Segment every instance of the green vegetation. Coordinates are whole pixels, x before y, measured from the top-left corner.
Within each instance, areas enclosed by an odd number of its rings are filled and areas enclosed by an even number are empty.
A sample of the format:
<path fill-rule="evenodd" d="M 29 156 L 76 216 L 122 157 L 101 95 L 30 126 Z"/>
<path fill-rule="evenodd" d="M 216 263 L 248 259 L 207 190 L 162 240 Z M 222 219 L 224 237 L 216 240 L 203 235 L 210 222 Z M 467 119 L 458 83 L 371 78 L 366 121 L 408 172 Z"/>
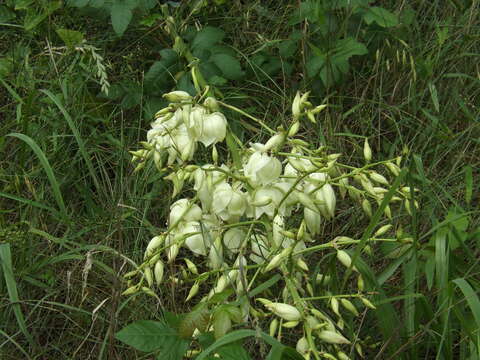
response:
<path fill-rule="evenodd" d="M 166 264 L 163 283 L 152 287 L 155 297 L 147 291 L 121 295 L 130 285 L 123 276 L 142 263 L 149 239 L 165 231 L 175 185 L 150 163 L 135 172 L 131 154 L 144 139 L 156 112 L 169 104 L 161 95 L 177 89 L 196 95 L 208 86 L 209 94 L 231 108 L 222 108 L 232 132 L 243 143 L 267 141 L 272 134 L 253 119 L 259 119 L 272 130 L 292 125 L 291 105 L 297 92 L 310 91 L 310 102 L 327 105 L 313 123 L 304 117 L 297 135 L 314 149 L 327 144 L 329 153 L 341 153 L 341 162 L 357 168 L 364 166 L 364 140 L 368 138 L 374 161 L 381 162 L 402 155 L 400 179 L 410 191 L 409 200 L 392 209 L 390 221 L 381 220 L 375 202 L 371 218 L 360 204 L 339 204 L 334 219 L 323 223 L 311 246 L 328 243 L 340 235 L 359 240 L 346 248 L 365 281 L 365 290 L 376 309 L 366 309 L 358 299 L 351 299 L 361 314 L 344 316 L 344 325 L 351 344 L 327 344 L 319 358 L 360 359 L 359 344 L 366 359 L 480 359 L 480 195 L 478 181 L 480 165 L 480 3 L 476 0 L 391 1 L 347 0 L 262 1 L 220 0 L 170 1 L 144 0 L 6 0 L 0 4 L 0 307 L 0 359 L 182 359 L 185 352 L 194 359 L 249 359 L 302 359 L 294 349 L 303 332 L 300 327 L 282 328 L 281 334 L 268 335 L 273 316 L 262 304 L 255 307 L 263 311 L 246 323 L 226 301 L 232 293 L 222 293 L 213 300 L 220 305 L 212 315 L 194 301 L 184 302 L 191 288 L 184 258 L 195 260 L 200 273 L 208 270 L 202 258 L 194 258 L 182 248 L 176 261 Z M 357 293 L 357 282 L 331 252 L 321 250 L 303 258 L 309 269 L 312 303 L 338 323 L 332 295 Z M 280 270 L 260 276 L 250 295 L 284 303 L 280 295 L 285 285 Z M 231 323 L 231 330 L 206 332 L 191 343 L 193 328 L 207 328 L 211 317 L 218 324 Z M 384 224 L 392 224 L 388 235 L 400 241 L 369 244 L 370 235 Z M 230 151 L 235 164 L 235 138 L 216 145 L 222 157 Z M 198 148 L 196 158 L 202 164 L 210 161 L 212 149 Z M 209 291 L 203 287 L 197 299 Z"/>

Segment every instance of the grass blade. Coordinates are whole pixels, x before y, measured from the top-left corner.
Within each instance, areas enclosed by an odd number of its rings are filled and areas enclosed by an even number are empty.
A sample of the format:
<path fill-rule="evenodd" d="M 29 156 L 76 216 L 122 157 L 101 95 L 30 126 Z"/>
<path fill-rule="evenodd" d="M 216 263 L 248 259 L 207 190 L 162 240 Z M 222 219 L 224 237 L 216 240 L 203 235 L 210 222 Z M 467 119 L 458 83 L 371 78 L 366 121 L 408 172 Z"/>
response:
<path fill-rule="evenodd" d="M 467 204 L 471 204 L 470 203 L 472 199 L 473 189 L 473 179 L 472 168 L 470 165 L 466 165 L 464 169 L 465 173 L 465 200 Z"/>
<path fill-rule="evenodd" d="M 23 141 L 29 145 L 37 156 L 39 160 L 45 171 L 49 181 L 52 188 L 53 194 L 58 206 L 61 213 L 66 220 L 68 217 L 67 212 L 62 195 L 60 189 L 59 185 L 55 176 L 52 168 L 47 158 L 44 153 L 33 139 L 26 135 L 18 133 L 11 133 L 6 136 L 15 137 Z"/>
<path fill-rule="evenodd" d="M 15 279 L 13 274 L 13 270 L 11 258 L 10 243 L 0 244 L 0 259 L 6 284 L 10 302 L 12 303 L 13 310 L 20 330 L 32 346 L 34 344 L 33 339 L 27 329 L 25 322 L 24 316 L 20 307 L 18 293 Z"/>
<path fill-rule="evenodd" d="M 98 189 L 100 188 L 98 180 L 91 160 L 86 150 L 85 145 L 77 128 L 72 118 L 68 113 L 60 101 L 57 96 L 56 96 L 48 90 L 39 90 L 47 95 L 55 104 L 63 115 L 74 136 L 79 148 L 79 150 L 85 162 L 96 187 Z"/>
<path fill-rule="evenodd" d="M 465 297 L 466 300 L 471 310 L 477 325 L 477 328 L 480 329 L 480 300 L 476 292 L 467 281 L 463 278 L 458 278 L 452 281 L 452 282 L 456 284 L 460 289 Z"/>

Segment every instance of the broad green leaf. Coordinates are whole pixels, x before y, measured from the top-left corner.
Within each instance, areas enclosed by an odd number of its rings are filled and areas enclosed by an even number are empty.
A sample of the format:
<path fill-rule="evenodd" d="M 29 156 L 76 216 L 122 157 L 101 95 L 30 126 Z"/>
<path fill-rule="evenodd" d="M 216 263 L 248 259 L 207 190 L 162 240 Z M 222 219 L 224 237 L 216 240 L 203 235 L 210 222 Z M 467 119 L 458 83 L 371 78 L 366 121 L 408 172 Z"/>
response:
<path fill-rule="evenodd" d="M 43 21 L 48 18 L 48 16 L 56 10 L 60 8 L 62 4 L 61 1 L 50 1 L 46 7 L 41 10 L 44 10 L 40 12 L 36 9 L 32 7 L 28 7 L 26 16 L 24 18 L 24 27 L 26 31 L 30 31 L 37 27 Z"/>
<path fill-rule="evenodd" d="M 288 347 L 280 344 L 278 345 L 273 345 L 266 359 L 267 360 L 303 360 L 304 358 L 303 356 L 294 349 L 290 347 Z"/>
<path fill-rule="evenodd" d="M 247 337 L 252 337 L 256 336 L 257 332 L 253 330 L 244 329 L 242 330 L 238 330 L 231 332 L 220 339 L 216 341 L 201 353 L 195 360 L 201 360 L 205 359 L 213 352 L 222 347 L 226 345 L 237 341 Z"/>
<path fill-rule="evenodd" d="M 151 87 L 157 89 L 162 86 L 166 84 L 174 78 L 172 71 L 174 67 L 177 63 L 178 58 L 178 54 L 174 50 L 170 49 L 164 49 L 160 51 L 161 59 L 162 60 L 154 62 L 145 75 L 145 82 L 146 86 Z"/>
<path fill-rule="evenodd" d="M 116 1 L 111 8 L 111 19 L 113 28 L 115 32 L 118 36 L 122 36 L 129 24 L 131 20 L 132 16 L 132 9 L 131 5 L 126 2 L 120 2 Z"/>
<path fill-rule="evenodd" d="M 207 26 L 198 32 L 192 42 L 191 46 L 193 50 L 202 49 L 209 50 L 210 47 L 219 42 L 222 41 L 225 36 L 225 32 L 219 28 Z"/>
<path fill-rule="evenodd" d="M 364 21 L 369 25 L 375 22 L 380 26 L 385 28 L 394 26 L 398 25 L 398 18 L 396 15 L 381 7 L 369 7 L 365 14 L 363 16 Z"/>
<path fill-rule="evenodd" d="M 126 344 L 133 347 L 138 350 L 146 352 L 150 352 L 160 350 L 162 355 L 176 354 L 175 348 L 186 349 L 185 344 L 188 346 L 190 341 L 181 338 L 176 331 L 160 321 L 142 320 L 128 325 L 116 334 L 116 338 Z M 181 357 L 177 357 L 178 359 L 182 359 Z M 169 357 L 173 359 L 174 357 Z"/>
<path fill-rule="evenodd" d="M 251 360 L 251 358 L 240 342 L 235 342 L 237 343 L 232 343 L 224 346 L 216 350 L 222 360 Z"/>
<path fill-rule="evenodd" d="M 189 313 L 187 313 L 179 323 L 178 332 L 182 338 L 188 338 L 192 336 L 195 329 L 197 328 L 201 332 L 205 331 L 209 321 L 210 315 L 210 311 L 204 306 L 202 306 L 193 310 Z"/>
<path fill-rule="evenodd" d="M 347 60 L 351 57 L 357 55 L 364 55 L 368 53 L 368 50 L 364 44 L 359 42 L 352 37 L 348 37 L 338 41 L 336 46 L 334 50 L 334 59 L 343 59 Z M 334 60 L 337 61 L 339 60 Z"/>
<path fill-rule="evenodd" d="M 311 78 L 315 77 L 325 65 L 325 60 L 326 60 L 325 56 L 313 56 L 312 54 L 312 56 L 306 63 L 307 76 Z"/>
<path fill-rule="evenodd" d="M 210 85 L 217 86 L 222 86 L 224 85 L 229 81 L 223 77 L 217 75 L 213 75 L 213 76 L 208 78 L 208 82 Z"/>
<path fill-rule="evenodd" d="M 290 57 L 294 55 L 298 48 L 299 41 L 298 40 L 288 39 L 289 40 L 285 40 L 278 44 L 278 47 L 280 56 L 285 57 Z"/>
<path fill-rule="evenodd" d="M 240 62 L 235 58 L 227 54 L 219 53 L 211 56 L 210 60 L 221 70 L 224 76 L 228 79 L 233 80 L 237 80 L 243 77 L 244 73 L 241 68 Z"/>
<path fill-rule="evenodd" d="M 232 324 L 231 320 L 230 315 L 226 310 L 221 307 L 214 313 L 213 323 L 215 338 L 218 339 L 222 338 L 231 328 Z"/>
<path fill-rule="evenodd" d="M 65 44 L 67 47 L 72 48 L 76 46 L 77 45 L 81 44 L 84 39 L 84 34 L 81 32 L 73 30 L 63 29 L 57 29 L 56 31 L 59 36 Z"/>

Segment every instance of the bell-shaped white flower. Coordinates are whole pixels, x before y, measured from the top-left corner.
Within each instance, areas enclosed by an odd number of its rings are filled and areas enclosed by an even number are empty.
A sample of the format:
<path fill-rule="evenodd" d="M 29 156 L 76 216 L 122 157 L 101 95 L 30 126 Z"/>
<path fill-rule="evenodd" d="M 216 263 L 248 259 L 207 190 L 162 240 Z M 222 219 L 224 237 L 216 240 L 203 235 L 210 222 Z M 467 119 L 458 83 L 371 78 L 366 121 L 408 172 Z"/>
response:
<path fill-rule="evenodd" d="M 198 221 L 191 221 L 186 223 L 179 229 L 182 236 L 186 236 L 184 244 L 189 250 L 198 255 L 207 255 L 207 249 L 209 249 L 211 244 L 208 238 L 210 238 L 203 233 L 208 230 L 202 227 Z"/>
<path fill-rule="evenodd" d="M 174 130 L 169 134 L 171 139 L 171 145 L 168 149 L 169 156 L 168 163 L 170 165 L 177 159 L 180 163 L 183 161 L 191 160 L 196 149 L 196 145 L 195 143 L 188 133 L 185 125 L 183 124 Z"/>
<path fill-rule="evenodd" d="M 224 233 L 223 238 L 223 243 L 226 249 L 227 248 L 230 252 L 234 253 L 238 253 L 240 249 L 240 247 L 245 239 L 246 235 L 245 231 L 244 231 L 237 227 L 229 229 Z"/>
<path fill-rule="evenodd" d="M 294 183 L 286 181 L 279 181 L 274 184 L 274 186 L 282 191 L 286 197 L 283 201 L 281 209 L 284 214 L 288 216 L 290 215 L 293 209 L 299 201 L 298 196 L 299 188 L 301 191 L 301 185 L 296 184 L 298 185 L 292 189 Z M 283 210 L 283 203 L 286 206 Z"/>
<path fill-rule="evenodd" d="M 215 166 L 211 164 L 207 164 L 195 170 L 193 177 L 194 181 L 194 190 L 196 190 L 198 196 L 202 204 L 203 209 L 210 212 L 213 198 L 212 194 L 215 192 L 215 188 L 226 176 L 224 172 L 213 170 Z M 228 167 L 222 164 L 221 169 L 229 171 Z"/>
<path fill-rule="evenodd" d="M 189 133 L 191 137 L 198 141 L 198 139 L 201 135 L 204 121 L 204 119 L 208 114 L 206 109 L 203 106 L 197 105 L 190 109 L 189 116 L 187 120 L 186 118 L 185 124 Z"/>
<path fill-rule="evenodd" d="M 273 182 L 278 179 L 281 173 L 282 169 L 280 161 L 276 158 L 260 152 L 254 152 L 250 157 L 248 161 L 244 167 L 244 175 L 248 178 L 250 183 L 254 186 L 263 185 Z"/>
<path fill-rule="evenodd" d="M 321 203 L 317 205 L 321 213 L 325 218 L 329 219 L 334 217 L 336 202 L 336 197 L 333 189 L 330 184 L 326 184 L 319 189 L 319 190 L 315 192 L 315 196 L 317 200 Z"/>
<path fill-rule="evenodd" d="M 273 186 L 264 186 L 256 190 L 253 196 L 253 200 L 252 204 L 254 207 L 255 218 L 258 219 L 265 213 L 269 218 L 273 218 L 276 209 L 279 214 L 284 215 L 286 206 L 285 201 L 281 204 L 280 204 L 285 194 L 279 187 Z"/>
<path fill-rule="evenodd" d="M 298 177 L 298 171 L 289 163 L 287 163 L 284 168 L 283 175 L 283 181 L 285 181 L 291 183 L 295 183 Z"/>
<path fill-rule="evenodd" d="M 321 221 L 321 217 L 319 213 L 305 207 L 304 210 L 304 218 L 307 228 L 311 235 L 315 235 L 319 233 L 320 231 Z"/>
<path fill-rule="evenodd" d="M 276 134 L 269 139 L 265 144 L 264 151 L 274 150 L 274 151 L 284 144 L 286 138 L 286 134 L 283 132 L 279 132 L 281 133 Z"/>
<path fill-rule="evenodd" d="M 246 209 L 246 200 L 245 196 L 242 192 L 233 190 L 230 184 L 224 182 L 214 187 L 215 191 L 213 195 L 212 209 L 222 220 L 227 221 L 231 220 L 236 221 L 242 216 Z"/>
<path fill-rule="evenodd" d="M 202 217 L 202 211 L 200 207 L 196 204 L 192 204 L 189 199 L 181 199 L 173 203 L 170 208 L 169 223 L 171 225 L 175 224 L 180 221 L 188 222 L 191 221 L 199 221 Z"/>
<path fill-rule="evenodd" d="M 227 120 L 223 114 L 219 112 L 216 112 L 208 115 L 203 116 L 203 122 L 201 126 L 201 131 L 198 137 L 198 141 L 202 142 L 207 148 L 208 146 L 224 140 L 226 135 Z"/>
<path fill-rule="evenodd" d="M 327 173 L 321 172 L 311 173 L 307 178 L 307 181 L 315 185 L 320 185 L 324 183 L 328 180 L 329 177 Z"/>

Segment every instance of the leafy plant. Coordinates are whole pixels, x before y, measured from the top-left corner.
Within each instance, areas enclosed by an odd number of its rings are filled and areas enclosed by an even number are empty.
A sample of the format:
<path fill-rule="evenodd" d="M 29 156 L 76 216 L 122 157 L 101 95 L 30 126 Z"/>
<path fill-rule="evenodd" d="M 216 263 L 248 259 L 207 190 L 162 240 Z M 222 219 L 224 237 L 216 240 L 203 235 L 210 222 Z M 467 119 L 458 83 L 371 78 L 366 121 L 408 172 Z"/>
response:
<path fill-rule="evenodd" d="M 374 38 L 379 37 L 384 38 L 388 36 L 387 29 L 398 25 L 399 21 L 397 16 L 384 8 L 370 5 L 373 1 L 363 0 L 342 1 L 334 0 L 308 0 L 300 3 L 298 8 L 291 17 L 289 23 L 292 27 L 301 23 L 306 23 L 305 31 L 293 30 L 286 40 L 274 41 L 264 47 L 277 50 L 273 52 L 264 49 L 252 58 L 253 64 L 257 66 L 267 75 L 271 76 L 281 71 L 288 75 L 299 65 L 298 51 L 304 42 L 308 51 L 305 55 L 305 74 L 308 79 L 327 88 L 339 83 L 350 73 L 350 62 L 354 56 L 362 56 L 376 50 L 374 46 L 370 45 L 368 50 L 367 44 L 374 42 Z"/>
<path fill-rule="evenodd" d="M 157 3 L 155 0 L 67 0 L 66 5 L 79 8 L 91 8 L 106 12 L 110 17 L 113 29 L 118 36 L 122 36 L 131 22 L 135 12 L 138 12 L 143 14 L 147 13 L 155 7 Z"/>
<path fill-rule="evenodd" d="M 316 122 L 315 116 L 325 109 L 325 105 L 314 107 L 308 100 L 308 94 L 297 93 L 292 105 L 293 120 L 287 129 L 272 130 L 259 119 L 249 116 L 273 136 L 265 143 L 253 143 L 248 149 L 227 127 L 226 117 L 220 111 L 221 106 L 245 115 L 241 110 L 207 96 L 211 94 L 207 85 L 203 94 L 194 98 L 185 91 L 174 91 L 164 95 L 170 104 L 158 112 L 141 150 L 132 152 L 137 172 L 148 165 L 151 158 L 158 171 L 173 183 L 172 199 L 182 193 L 187 181 L 193 182 L 194 197 L 177 199 L 171 206 L 167 230 L 151 239 L 145 252 L 145 262 L 126 275 L 129 285 L 123 295 L 132 295 L 140 291 L 157 298 L 154 284 L 161 285 L 165 275 L 163 253 L 169 265 L 175 263 L 183 247 L 194 255 L 207 258 L 206 263 L 191 256 L 185 255 L 185 280 L 193 283 L 185 301 L 193 299 L 207 282 L 209 290 L 192 313 L 186 315 L 187 327 L 180 326 L 180 334 L 191 336 L 196 332 L 203 333 L 209 325 L 217 339 L 222 339 L 235 324 L 245 324 L 250 316 L 258 320 L 274 315 L 269 334 L 280 336 L 282 327 L 290 328 L 301 327 L 304 336 L 297 340 L 297 350 L 304 355 L 310 354 L 316 358 L 322 353 L 342 352 L 339 346 L 351 343 L 345 332 L 356 333 L 350 316 L 359 317 L 357 306 L 376 309 L 365 292 L 366 288 L 377 290 L 378 284 L 372 281 L 371 269 L 356 266 L 361 250 L 378 242 L 405 244 L 404 238 L 383 238 L 393 227 L 388 223 L 377 228 L 383 213 L 390 220 L 392 216 L 391 205 L 397 202 L 409 204 L 411 189 L 401 186 L 404 174 L 399 168 L 401 159 L 372 163 L 372 152 L 367 139 L 363 148 L 366 165 L 358 169 L 337 163 L 338 154 L 328 154 L 323 146 L 315 150 L 296 136 L 303 118 Z M 334 188 L 338 188 L 343 199 L 347 194 L 371 220 L 359 240 L 341 234 L 326 243 L 316 244 L 323 225 L 334 219 L 337 199 Z M 345 269 L 341 286 L 331 288 L 328 293 L 317 296 L 307 276 L 309 268 L 303 256 L 321 251 L 321 256 L 335 258 Z M 255 297 L 249 292 L 255 280 L 273 272 L 280 272 L 285 283 L 283 291 L 273 296 L 266 291 L 271 285 L 260 284 L 257 292 L 271 298 Z M 198 147 L 197 142 L 212 148 L 212 162 L 204 165 L 190 164 Z M 227 144 L 230 162 L 221 162 L 217 147 L 226 138 L 230 140 Z M 344 293 L 345 285 L 354 272 L 358 278 L 358 289 L 352 294 Z M 394 176 L 393 184 L 375 170 L 381 164 Z M 378 203 L 378 210 L 373 211 L 371 201 Z M 267 310 L 266 315 L 257 304 L 261 303 Z M 357 342 L 357 352 L 362 353 L 362 346 Z M 319 281 L 322 285 L 327 279 L 320 275 Z M 347 251 L 348 245 L 355 245 L 355 250 Z M 192 68 L 193 82 L 198 83 Z M 351 185 L 353 179 L 361 188 Z M 320 300 L 324 309 L 314 303 Z M 233 295 L 237 296 L 235 300 L 227 300 Z M 205 264 L 208 269 L 199 271 Z M 284 302 L 275 302 L 280 297 Z"/>

